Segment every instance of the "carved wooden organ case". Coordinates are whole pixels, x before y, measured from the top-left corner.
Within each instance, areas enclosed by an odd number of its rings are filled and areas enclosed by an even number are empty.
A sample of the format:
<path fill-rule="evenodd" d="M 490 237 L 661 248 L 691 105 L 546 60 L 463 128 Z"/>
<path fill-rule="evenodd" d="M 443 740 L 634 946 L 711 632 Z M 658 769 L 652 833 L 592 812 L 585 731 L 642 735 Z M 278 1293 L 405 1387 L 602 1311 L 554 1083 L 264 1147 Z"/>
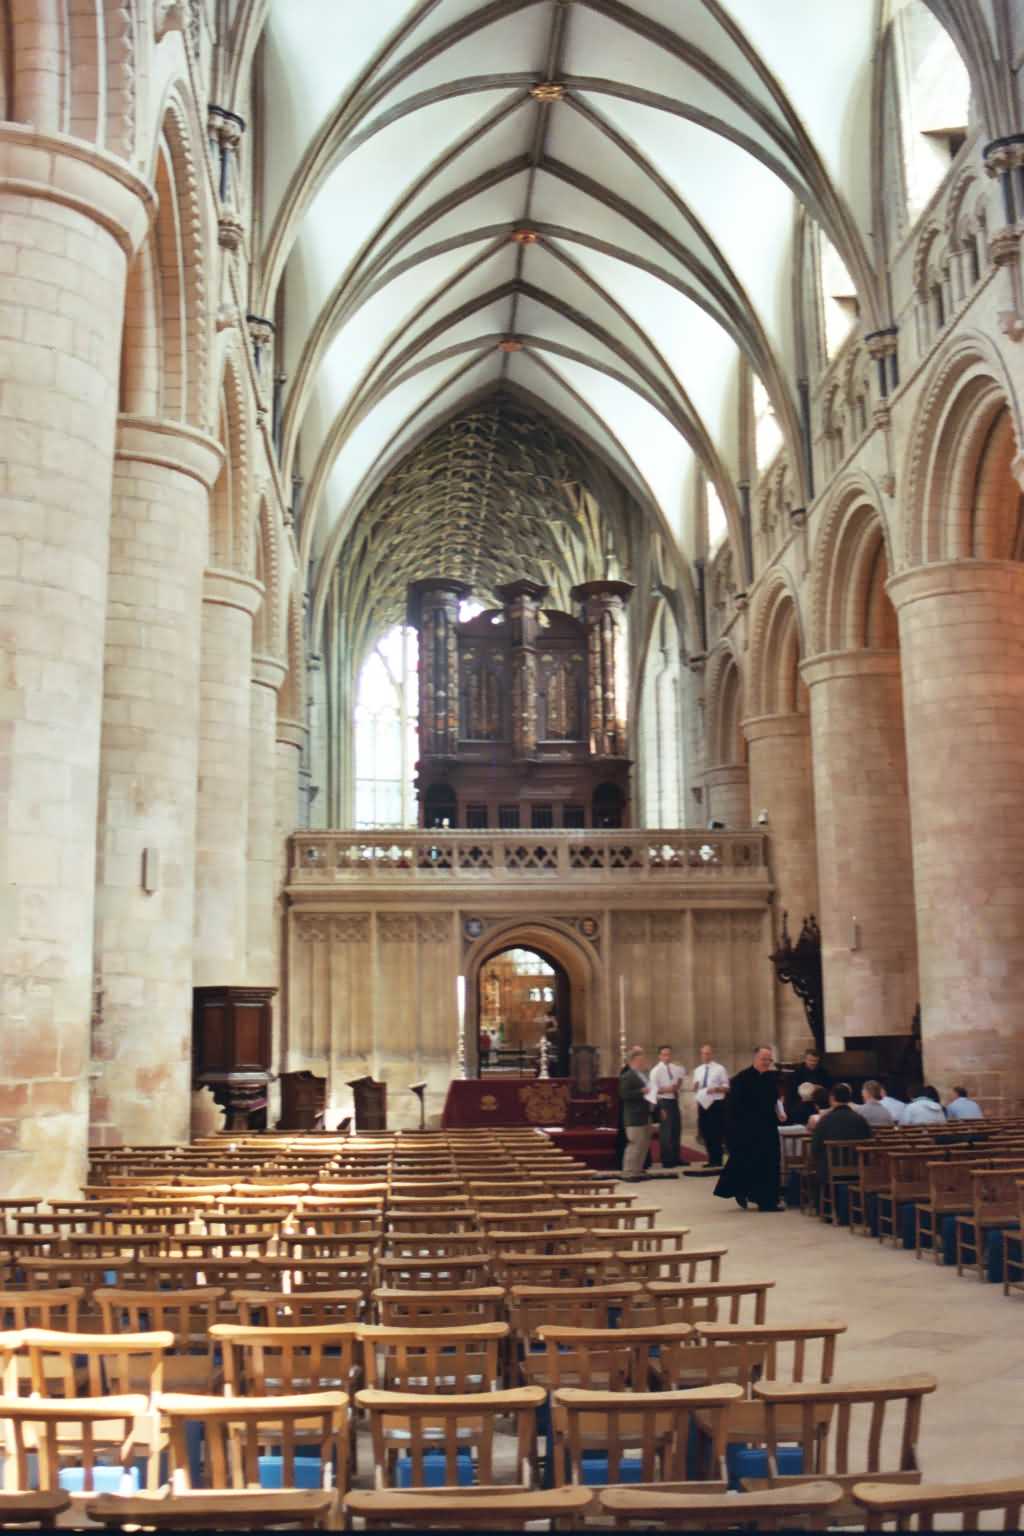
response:
<path fill-rule="evenodd" d="M 632 586 L 618 581 L 592 582 L 572 589 L 577 615 L 542 607 L 548 587 L 523 579 L 496 589 L 502 605 L 460 623 L 459 608 L 472 589 L 452 579 L 432 578 L 414 583 L 409 590 L 408 618 L 419 635 L 419 738 L 418 789 L 421 826 L 501 829 L 549 829 L 629 825 L 628 715 L 625 611 Z"/>

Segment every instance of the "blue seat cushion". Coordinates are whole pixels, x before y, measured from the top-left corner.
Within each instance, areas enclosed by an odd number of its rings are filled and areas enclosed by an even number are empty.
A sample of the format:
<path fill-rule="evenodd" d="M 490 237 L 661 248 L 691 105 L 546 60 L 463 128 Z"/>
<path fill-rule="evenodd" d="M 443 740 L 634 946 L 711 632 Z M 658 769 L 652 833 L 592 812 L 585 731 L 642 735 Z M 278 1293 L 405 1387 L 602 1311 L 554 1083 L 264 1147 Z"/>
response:
<path fill-rule="evenodd" d="M 424 1454 L 423 1462 L 422 1483 L 413 1484 L 413 1461 L 411 1455 L 398 1456 L 395 1467 L 395 1486 L 399 1488 L 410 1488 L 414 1486 L 441 1487 L 448 1485 L 445 1454 L 440 1451 L 429 1451 Z M 472 1487 L 475 1482 L 475 1470 L 471 1454 L 468 1448 L 458 1450 L 456 1461 L 456 1487 Z"/>
<path fill-rule="evenodd" d="M 588 1451 L 583 1453 L 581 1471 L 582 1484 L 589 1486 L 603 1486 L 609 1483 L 609 1463 L 607 1453 L 599 1451 Z M 643 1470 L 641 1458 L 623 1456 L 620 1460 L 615 1481 L 622 1484 L 643 1482 Z"/>
<path fill-rule="evenodd" d="M 769 1462 L 767 1449 L 737 1444 L 731 1444 L 727 1447 L 726 1462 L 728 1483 L 731 1490 L 740 1491 L 743 1478 L 767 1478 L 769 1474 Z M 778 1447 L 776 1460 L 779 1475 L 791 1476 L 802 1474 L 804 1470 L 802 1448 L 798 1445 Z"/>
<path fill-rule="evenodd" d="M 280 1490 L 288 1486 L 306 1490 L 319 1490 L 323 1485 L 322 1463 L 319 1453 L 311 1448 L 304 1451 L 300 1448 L 296 1450 L 294 1466 L 294 1482 L 291 1486 L 284 1483 L 284 1458 L 278 1453 L 268 1453 L 259 1457 L 259 1486 L 266 1490 Z"/>
<path fill-rule="evenodd" d="M 123 1469 L 118 1465 L 93 1467 L 93 1482 L 95 1494 L 134 1495 L 140 1492 L 141 1484 L 138 1467 L 134 1465 Z M 71 1494 L 86 1492 L 84 1467 L 66 1467 L 60 1471 L 58 1481 L 61 1489 Z"/>

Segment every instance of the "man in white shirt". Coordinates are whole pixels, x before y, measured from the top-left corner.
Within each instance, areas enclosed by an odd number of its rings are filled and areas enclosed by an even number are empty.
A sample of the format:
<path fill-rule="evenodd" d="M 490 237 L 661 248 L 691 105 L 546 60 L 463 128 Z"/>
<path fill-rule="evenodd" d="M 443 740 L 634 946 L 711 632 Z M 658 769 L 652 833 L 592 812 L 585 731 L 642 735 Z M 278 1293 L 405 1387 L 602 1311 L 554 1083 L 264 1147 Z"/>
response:
<path fill-rule="evenodd" d="M 979 1104 L 969 1097 L 967 1089 L 961 1085 L 953 1088 L 953 1096 L 947 1104 L 946 1109 L 946 1115 L 948 1120 L 971 1120 L 983 1118 L 983 1113 Z"/>
<path fill-rule="evenodd" d="M 943 1123 L 946 1117 L 936 1089 L 932 1086 L 926 1086 L 913 1098 L 907 1106 L 900 1124 L 907 1126 L 916 1125 L 931 1125 Z"/>
<path fill-rule="evenodd" d="M 661 1164 L 664 1169 L 674 1169 L 680 1165 L 681 1119 L 678 1094 L 686 1076 L 685 1070 L 672 1061 L 672 1047 L 663 1044 L 659 1049 L 658 1060 L 651 1071 L 650 1080 L 651 1087 L 656 1095 L 656 1106 L 658 1111 Z"/>
<path fill-rule="evenodd" d="M 693 1071 L 692 1084 L 698 1107 L 698 1131 L 707 1153 L 709 1167 L 721 1166 L 723 1157 L 724 1100 L 729 1088 L 729 1074 L 723 1065 L 715 1061 L 712 1046 L 706 1042 L 700 1050 L 700 1065 Z"/>

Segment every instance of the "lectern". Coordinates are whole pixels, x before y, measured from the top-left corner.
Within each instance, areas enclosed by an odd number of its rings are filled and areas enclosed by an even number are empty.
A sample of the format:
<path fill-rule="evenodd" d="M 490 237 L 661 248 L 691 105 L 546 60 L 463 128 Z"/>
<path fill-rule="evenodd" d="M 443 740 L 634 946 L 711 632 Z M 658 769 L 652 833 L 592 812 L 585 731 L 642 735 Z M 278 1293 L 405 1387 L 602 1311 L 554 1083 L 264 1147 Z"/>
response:
<path fill-rule="evenodd" d="M 356 1132 L 384 1130 L 387 1128 L 387 1088 L 385 1083 L 376 1082 L 370 1074 L 347 1082 L 354 1095 L 355 1128 Z"/>
<path fill-rule="evenodd" d="M 413 1093 L 417 1098 L 419 1102 L 420 1118 L 419 1131 L 425 1131 L 425 1093 L 427 1086 L 426 1079 L 409 1085 L 409 1091 Z"/>

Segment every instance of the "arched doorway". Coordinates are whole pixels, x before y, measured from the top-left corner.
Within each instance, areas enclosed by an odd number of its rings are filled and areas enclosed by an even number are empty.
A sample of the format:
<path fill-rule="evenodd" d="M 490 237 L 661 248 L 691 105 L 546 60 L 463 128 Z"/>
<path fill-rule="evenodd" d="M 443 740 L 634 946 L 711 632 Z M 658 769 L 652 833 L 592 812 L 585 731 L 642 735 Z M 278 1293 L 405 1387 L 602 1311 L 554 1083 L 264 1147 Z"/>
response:
<path fill-rule="evenodd" d="M 480 966 L 477 976 L 479 1032 L 478 1076 L 493 1072 L 510 1072 L 531 1075 L 539 1068 L 541 1038 L 548 1040 L 548 1071 L 551 1076 L 567 1076 L 572 1035 L 572 1002 L 570 977 L 560 961 L 543 948 L 512 945 L 495 953 Z"/>
<path fill-rule="evenodd" d="M 490 960 L 508 950 L 523 949 L 537 954 L 550 965 L 556 976 L 564 972 L 563 993 L 556 992 L 557 1019 L 564 1032 L 562 1058 L 567 1069 L 570 1063 L 571 1045 L 583 1042 L 603 1047 L 605 1043 L 600 1023 L 602 995 L 600 968 L 592 945 L 563 918 L 522 919 L 510 916 L 495 920 L 489 930 L 472 942 L 465 953 L 463 968 L 466 979 L 466 1059 L 468 1076 L 480 1076 L 479 1037 L 481 990 L 481 972 Z M 551 1056 L 549 1072 L 554 1074 L 559 1063 Z"/>

